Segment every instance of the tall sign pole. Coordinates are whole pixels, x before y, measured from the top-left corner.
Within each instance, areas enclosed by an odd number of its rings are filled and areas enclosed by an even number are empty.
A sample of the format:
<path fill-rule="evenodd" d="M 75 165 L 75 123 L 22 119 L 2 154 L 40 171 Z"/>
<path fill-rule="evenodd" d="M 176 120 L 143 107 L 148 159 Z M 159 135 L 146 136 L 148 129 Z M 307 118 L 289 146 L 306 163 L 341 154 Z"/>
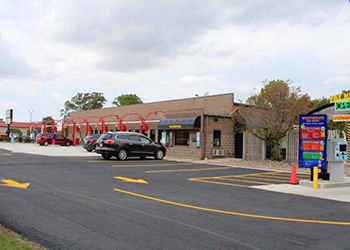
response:
<path fill-rule="evenodd" d="M 350 122 L 348 122 L 347 125 L 347 138 L 348 152 L 347 151 L 348 158 L 348 162 L 350 162 Z"/>
<path fill-rule="evenodd" d="M 6 118 L 7 130 L 7 134 L 9 138 L 10 132 L 10 125 L 12 124 L 13 120 L 13 109 L 10 109 L 6 110 Z"/>

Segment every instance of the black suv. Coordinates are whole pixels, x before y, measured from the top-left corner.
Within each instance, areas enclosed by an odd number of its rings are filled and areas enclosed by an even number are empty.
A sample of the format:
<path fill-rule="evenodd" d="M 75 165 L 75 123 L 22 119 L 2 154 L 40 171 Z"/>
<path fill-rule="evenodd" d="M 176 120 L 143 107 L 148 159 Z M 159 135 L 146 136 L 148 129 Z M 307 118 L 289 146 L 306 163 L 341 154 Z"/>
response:
<path fill-rule="evenodd" d="M 110 135 L 110 138 L 105 140 L 99 140 L 96 149 L 95 148 L 96 153 L 101 154 L 104 159 L 109 159 L 113 156 L 120 160 L 126 160 L 130 156 L 137 156 L 142 158 L 140 159 L 144 159 L 148 156 L 152 156 L 156 158 L 154 159 L 161 160 L 166 154 L 166 149 L 162 144 L 157 144 L 147 137 L 143 135 L 138 133 L 126 132 L 115 132 L 111 133 L 107 133 Z"/>

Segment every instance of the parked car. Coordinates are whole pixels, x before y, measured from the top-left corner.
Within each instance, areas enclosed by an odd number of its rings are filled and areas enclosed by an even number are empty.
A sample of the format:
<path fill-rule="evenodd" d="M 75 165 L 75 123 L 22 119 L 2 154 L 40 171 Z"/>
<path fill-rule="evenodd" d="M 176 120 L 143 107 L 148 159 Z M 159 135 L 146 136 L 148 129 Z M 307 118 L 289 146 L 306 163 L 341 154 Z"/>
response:
<path fill-rule="evenodd" d="M 89 152 L 93 152 L 91 151 L 95 150 L 96 145 L 96 141 L 101 137 L 101 134 L 91 134 L 83 138 L 83 148 L 87 150 Z"/>
<path fill-rule="evenodd" d="M 108 139 L 100 139 L 95 150 L 97 154 L 101 154 L 104 159 L 109 159 L 113 156 L 120 160 L 125 160 L 129 157 L 135 156 L 140 157 L 144 160 L 147 156 L 151 156 L 160 161 L 166 154 L 166 149 L 162 144 L 157 144 L 153 141 L 147 137 L 142 134 L 130 132 L 111 132 L 102 136 L 109 137 Z"/>
<path fill-rule="evenodd" d="M 38 135 L 36 140 L 39 145 L 42 146 L 47 146 L 50 144 L 52 144 L 52 138 L 51 140 L 52 135 L 49 133 L 42 133 Z M 69 146 L 73 143 L 72 142 L 70 139 L 59 134 L 56 134 L 55 144 L 58 145 L 65 146 Z"/>
<path fill-rule="evenodd" d="M 4 139 L 8 139 L 8 135 L 6 134 L 0 134 L 0 137 Z"/>

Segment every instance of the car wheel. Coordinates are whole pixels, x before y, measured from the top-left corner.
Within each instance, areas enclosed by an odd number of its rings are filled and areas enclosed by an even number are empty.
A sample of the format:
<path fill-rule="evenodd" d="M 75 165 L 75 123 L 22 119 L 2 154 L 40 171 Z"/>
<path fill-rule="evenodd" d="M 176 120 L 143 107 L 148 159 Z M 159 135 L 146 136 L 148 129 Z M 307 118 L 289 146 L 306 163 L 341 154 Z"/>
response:
<path fill-rule="evenodd" d="M 140 156 L 141 159 L 144 160 L 148 157 L 145 156 Z"/>
<path fill-rule="evenodd" d="M 70 146 L 72 144 L 69 142 L 70 141 L 66 142 L 66 146 Z"/>
<path fill-rule="evenodd" d="M 106 160 L 112 159 L 111 158 L 112 156 L 108 154 L 102 154 L 102 157 Z"/>
<path fill-rule="evenodd" d="M 164 154 L 163 150 L 159 149 L 158 149 L 155 154 L 155 159 L 158 160 L 162 160 L 164 156 Z"/>
<path fill-rule="evenodd" d="M 127 159 L 128 154 L 126 150 L 122 148 L 122 149 L 119 150 L 117 155 L 117 159 L 121 160 L 123 161 Z"/>
<path fill-rule="evenodd" d="M 43 144 L 44 146 L 48 146 L 49 144 L 48 140 L 47 142 L 46 140 Z"/>

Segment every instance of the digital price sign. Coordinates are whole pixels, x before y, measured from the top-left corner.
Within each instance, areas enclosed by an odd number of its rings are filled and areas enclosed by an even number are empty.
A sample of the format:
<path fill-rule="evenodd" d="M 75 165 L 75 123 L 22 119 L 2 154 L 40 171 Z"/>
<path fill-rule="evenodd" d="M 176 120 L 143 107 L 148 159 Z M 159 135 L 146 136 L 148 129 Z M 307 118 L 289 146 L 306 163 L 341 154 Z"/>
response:
<path fill-rule="evenodd" d="M 301 115 L 299 118 L 299 168 L 309 168 L 318 167 L 324 169 L 326 168 L 326 156 L 327 126 L 327 115 Z"/>

